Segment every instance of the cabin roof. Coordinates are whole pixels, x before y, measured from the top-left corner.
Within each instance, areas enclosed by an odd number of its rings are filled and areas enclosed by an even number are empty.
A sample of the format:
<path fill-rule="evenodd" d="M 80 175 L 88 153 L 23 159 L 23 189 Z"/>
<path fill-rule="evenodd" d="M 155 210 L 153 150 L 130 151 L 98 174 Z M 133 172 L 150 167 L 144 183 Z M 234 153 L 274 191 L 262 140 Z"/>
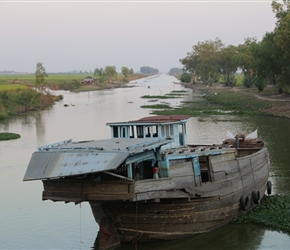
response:
<path fill-rule="evenodd" d="M 113 139 L 75 142 L 67 141 L 63 144 L 53 144 L 39 148 L 39 151 L 34 152 L 31 158 L 26 172 L 24 178 L 25 181 L 30 180 L 37 180 L 79 175 L 98 172 L 114 170 L 121 164 L 131 155 L 137 155 L 140 153 L 157 148 L 170 142 L 170 139 L 150 138 L 123 139 Z"/>
<path fill-rule="evenodd" d="M 83 79 L 84 80 L 95 80 L 95 78 L 91 76 L 88 76 Z"/>
<path fill-rule="evenodd" d="M 192 117 L 188 115 L 159 115 L 157 116 L 152 116 L 146 117 L 136 120 L 134 120 L 126 122 L 114 122 L 108 123 L 105 125 L 113 126 L 125 124 L 129 125 L 134 124 L 140 125 L 149 124 L 167 124 L 185 122 L 190 118 Z"/>

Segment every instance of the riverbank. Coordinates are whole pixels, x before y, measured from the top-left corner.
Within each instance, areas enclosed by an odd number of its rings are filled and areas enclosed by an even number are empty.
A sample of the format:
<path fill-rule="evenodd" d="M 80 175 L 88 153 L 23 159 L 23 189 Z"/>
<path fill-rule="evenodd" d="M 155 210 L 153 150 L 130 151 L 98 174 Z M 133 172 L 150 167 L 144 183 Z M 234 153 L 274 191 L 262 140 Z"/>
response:
<path fill-rule="evenodd" d="M 148 77 L 150 75 L 139 74 L 135 74 L 131 76 L 126 77 L 126 81 L 123 81 L 119 80 L 115 82 L 106 82 L 102 84 L 96 84 L 82 85 L 77 89 L 72 90 L 72 92 L 77 92 L 75 93 L 89 91 L 101 90 L 119 88 L 124 88 L 129 86 L 127 84 L 133 81 L 144 78 Z"/>
<path fill-rule="evenodd" d="M 202 116 L 226 114 L 245 115 L 260 115 L 278 117 L 290 119 L 290 96 L 285 94 L 277 94 L 277 91 L 274 86 L 267 86 L 263 92 L 259 92 L 256 88 L 246 88 L 242 86 L 230 87 L 226 87 L 222 84 L 216 83 L 211 86 L 208 86 L 204 84 L 183 84 L 186 88 L 190 88 L 194 93 L 191 101 L 182 102 L 182 106 L 175 109 L 157 110 L 152 112 L 159 115 L 164 114 L 187 114 L 193 116 Z"/>
<path fill-rule="evenodd" d="M 37 110 L 43 110 L 50 107 L 63 98 L 62 96 L 55 96 L 50 93 L 50 91 L 38 91 L 33 88 L 34 84 L 34 79 L 31 77 L 25 76 L 19 76 L 12 80 L 10 76 L 2 76 L 0 79 L 0 120 L 8 119 L 8 118 Z M 80 80 L 76 85 L 77 80 L 65 78 L 56 80 L 57 79 L 52 79 L 46 83 L 45 87 L 52 90 L 68 90 L 72 92 L 81 92 L 128 87 L 128 83 L 135 80 L 148 77 L 150 75 L 138 74 L 130 75 L 125 79 L 120 77 L 114 82 L 106 82 L 102 84 L 80 84 Z"/>

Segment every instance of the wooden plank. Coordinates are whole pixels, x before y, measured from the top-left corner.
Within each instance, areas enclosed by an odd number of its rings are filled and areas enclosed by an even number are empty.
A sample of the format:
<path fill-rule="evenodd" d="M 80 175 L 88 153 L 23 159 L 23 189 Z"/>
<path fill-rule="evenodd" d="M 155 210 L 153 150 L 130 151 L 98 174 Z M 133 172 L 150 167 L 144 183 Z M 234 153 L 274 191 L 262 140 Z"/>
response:
<path fill-rule="evenodd" d="M 45 181 L 44 184 L 45 190 L 43 193 L 43 199 L 61 200 L 66 201 L 85 200 L 129 200 L 133 198 L 134 194 L 133 193 L 134 189 L 132 183 L 110 182 L 93 182 L 79 181 L 75 180 L 71 181 L 59 180 L 61 181 Z"/>
<path fill-rule="evenodd" d="M 152 179 L 137 181 L 135 183 L 135 192 L 136 194 L 150 191 L 154 190 L 156 191 L 163 190 L 167 190 L 176 188 L 175 182 L 173 182 L 171 178 L 163 178 L 161 179 Z"/>

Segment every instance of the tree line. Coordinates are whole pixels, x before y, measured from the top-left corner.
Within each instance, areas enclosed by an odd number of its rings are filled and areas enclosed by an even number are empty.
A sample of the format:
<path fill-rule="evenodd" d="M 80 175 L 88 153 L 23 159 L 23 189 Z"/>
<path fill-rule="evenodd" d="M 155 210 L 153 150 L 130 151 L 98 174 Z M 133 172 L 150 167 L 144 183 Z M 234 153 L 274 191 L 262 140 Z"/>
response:
<path fill-rule="evenodd" d="M 118 73 L 115 66 L 107 66 L 104 68 L 95 68 L 94 73 L 94 77 L 96 78 L 96 82 L 97 84 L 99 83 L 101 84 L 105 82 L 113 82 L 117 79 Z M 125 81 L 128 76 L 132 76 L 134 73 L 133 69 L 132 68 L 130 69 L 127 67 L 123 66 L 121 69 L 121 72 L 124 78 Z"/>
<path fill-rule="evenodd" d="M 231 45 L 225 46 L 219 38 L 198 43 L 192 47 L 192 51 L 187 53 L 185 58 L 180 59 L 184 72 L 182 77 L 193 76 L 193 81 L 198 79 L 205 83 L 210 84 L 214 82 L 224 82 L 226 86 L 231 86 L 235 85 L 235 76 L 238 69 L 244 74 L 243 82 L 244 86 L 249 87 L 255 86 L 262 92 L 267 84 L 275 85 L 280 93 L 290 93 L 290 37 L 289 33 L 290 27 L 290 0 L 282 0 L 284 2 L 272 1 L 271 6 L 276 18 L 276 26 L 274 30 L 265 34 L 259 43 L 256 38 L 246 38 L 244 43 L 237 46 Z"/>

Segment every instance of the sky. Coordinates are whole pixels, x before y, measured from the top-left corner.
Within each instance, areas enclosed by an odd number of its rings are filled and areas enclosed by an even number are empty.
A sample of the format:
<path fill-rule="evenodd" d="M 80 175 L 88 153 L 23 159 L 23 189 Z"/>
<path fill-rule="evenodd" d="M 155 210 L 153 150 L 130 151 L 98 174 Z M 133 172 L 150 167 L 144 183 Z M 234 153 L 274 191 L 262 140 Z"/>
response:
<path fill-rule="evenodd" d="M 276 19 L 271 7 L 271 1 L 254 0 L 242 1 L 234 0 L 216 1 L 182 1 L 151 0 L 103 1 L 34 0 L 28 1 L 0 0 L 0 29 L 1 33 L 0 46 L 0 71 L 7 70 L 21 72 L 35 72 L 37 62 L 42 62 L 47 72 L 92 71 L 96 68 L 103 68 L 114 65 L 119 73 L 123 66 L 131 68 L 136 72 L 143 66 L 155 67 L 161 72 L 166 73 L 172 68 L 183 68 L 179 60 L 186 57 L 187 53 L 192 51 L 192 47 L 198 43 L 219 38 L 226 46 L 243 44 L 246 38 L 256 38 L 259 42 L 266 33 L 274 31 Z"/>

